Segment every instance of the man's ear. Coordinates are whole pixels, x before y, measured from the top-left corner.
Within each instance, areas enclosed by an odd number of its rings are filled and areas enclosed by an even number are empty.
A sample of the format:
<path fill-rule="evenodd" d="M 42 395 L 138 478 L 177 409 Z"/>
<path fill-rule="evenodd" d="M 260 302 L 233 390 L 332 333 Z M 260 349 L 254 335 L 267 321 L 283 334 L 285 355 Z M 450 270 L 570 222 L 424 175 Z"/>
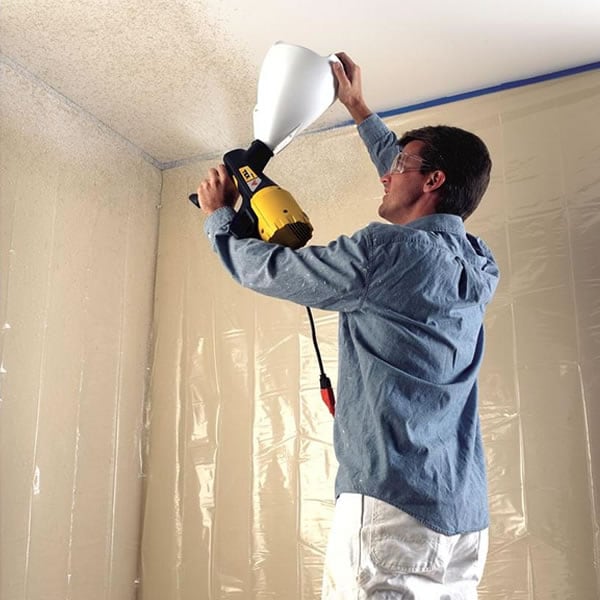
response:
<path fill-rule="evenodd" d="M 444 183 L 446 179 L 445 173 L 440 170 L 436 170 L 429 173 L 424 185 L 424 191 L 429 192 L 435 191 L 441 187 Z"/>

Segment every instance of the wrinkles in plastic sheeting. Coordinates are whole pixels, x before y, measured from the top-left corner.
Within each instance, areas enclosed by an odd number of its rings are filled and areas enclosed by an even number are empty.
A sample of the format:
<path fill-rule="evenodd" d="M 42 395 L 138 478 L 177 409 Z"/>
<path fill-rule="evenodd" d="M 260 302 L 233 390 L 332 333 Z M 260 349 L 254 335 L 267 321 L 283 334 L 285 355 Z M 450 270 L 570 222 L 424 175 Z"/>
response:
<path fill-rule="evenodd" d="M 298 563 L 304 564 L 308 579 L 302 583 L 316 592 L 320 584 L 321 551 L 315 551 L 329 520 L 323 516 L 323 504 L 332 506 L 327 476 L 331 476 L 333 462 L 326 430 L 331 420 L 321 405 L 307 318 L 297 308 L 241 292 L 229 281 L 207 285 L 191 284 L 208 263 L 187 254 L 176 269 L 162 273 L 171 282 L 169 298 L 159 299 L 157 308 L 155 361 L 165 360 L 170 364 L 161 374 L 154 370 L 153 390 L 166 389 L 175 410 L 156 402 L 150 404 L 149 424 L 151 441 L 147 458 L 148 482 L 143 543 L 148 551 L 142 555 L 142 571 L 154 574 L 154 561 L 164 564 L 165 544 L 159 533 L 167 530 L 176 563 L 163 570 L 164 577 L 142 581 L 142 596 L 169 597 L 185 589 L 208 596 L 239 597 L 251 589 L 278 590 L 282 598 L 298 580 Z M 335 336 L 336 321 L 329 315 L 321 315 L 321 328 Z M 153 426 L 165 413 L 178 436 Z M 161 252 L 173 253 L 175 240 L 161 240 Z M 160 357 L 168 339 L 178 350 Z M 318 455 L 322 467 L 318 471 L 307 470 Z M 173 308 L 179 316 L 176 322 L 162 316 Z M 176 221 L 171 225 L 184 230 L 194 224 Z M 301 412 L 296 398 L 311 397 Z M 297 499 L 299 489 L 306 500 L 302 506 Z M 281 555 L 273 555 L 273 546 L 281 547 Z M 194 309 L 202 296 L 202 311 Z M 283 526 L 273 529 L 273 518 Z M 314 490 L 319 484 L 323 489 L 315 496 Z M 224 398 L 216 405 L 213 396 Z M 208 272 L 206 282 L 215 280 Z M 330 370 L 336 368 L 328 358 Z M 157 468 L 162 474 L 155 480 Z"/>
<path fill-rule="evenodd" d="M 600 479 L 600 342 L 600 174 L 600 74 L 595 72 L 389 119 L 389 124 L 399 132 L 426 124 L 446 122 L 473 130 L 487 142 L 494 161 L 490 190 L 466 227 L 489 242 L 503 271 L 499 290 L 486 315 L 486 354 L 480 377 L 480 409 L 488 467 L 491 520 L 490 552 L 479 594 L 483 600 L 594 599 L 600 594 L 597 483 Z M 147 478 L 142 547 L 142 600 L 318 598 L 323 560 L 333 505 L 333 486 L 336 464 L 331 445 L 331 420 L 318 395 L 318 372 L 303 308 L 241 290 L 222 269 L 202 233 L 202 216 L 184 200 L 211 165 L 203 163 L 165 172 L 159 254 L 152 394 L 148 417 Z M 293 193 L 315 226 L 315 243 L 323 243 L 375 220 L 382 189 L 353 128 L 297 138 L 269 168 L 269 175 Z M 336 379 L 337 316 L 319 311 L 317 325 L 328 374 Z"/>
<path fill-rule="evenodd" d="M 160 174 L 87 115 L 77 112 L 55 93 L 0 62 L 1 87 L 0 152 L 0 323 L 0 417 L 2 501 L 0 505 L 0 597 L 4 600 L 28 598 L 78 598 L 112 600 L 133 598 L 136 592 L 141 488 L 140 448 L 156 244 Z"/>

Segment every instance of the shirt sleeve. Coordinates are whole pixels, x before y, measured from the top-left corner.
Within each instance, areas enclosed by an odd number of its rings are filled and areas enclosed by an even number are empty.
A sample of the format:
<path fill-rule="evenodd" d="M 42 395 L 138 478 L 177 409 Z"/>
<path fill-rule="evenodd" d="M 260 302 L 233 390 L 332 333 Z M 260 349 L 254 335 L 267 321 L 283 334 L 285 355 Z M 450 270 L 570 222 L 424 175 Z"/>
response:
<path fill-rule="evenodd" d="M 394 132 L 390 130 L 377 114 L 372 114 L 357 127 L 360 136 L 364 143 L 368 151 L 372 161 L 376 167 L 379 175 L 382 176 L 387 173 L 393 160 L 398 152 L 397 142 L 398 138 Z"/>
<path fill-rule="evenodd" d="M 305 306 L 342 312 L 349 312 L 360 308 L 368 287 L 368 271 L 370 240 L 367 230 L 363 229 L 351 236 L 342 236 L 326 246 L 310 246 L 297 250 L 255 239 L 238 239 L 229 233 L 229 225 L 235 214 L 232 208 L 223 208 L 214 212 L 206 219 L 204 227 L 213 249 L 233 278 L 243 286 L 262 294 L 291 301 Z"/>

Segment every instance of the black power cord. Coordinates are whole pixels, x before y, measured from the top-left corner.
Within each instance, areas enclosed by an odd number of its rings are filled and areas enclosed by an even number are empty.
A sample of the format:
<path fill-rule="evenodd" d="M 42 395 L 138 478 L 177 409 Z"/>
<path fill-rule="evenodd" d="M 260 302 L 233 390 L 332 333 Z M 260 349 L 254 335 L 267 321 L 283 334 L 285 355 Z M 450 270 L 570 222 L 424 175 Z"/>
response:
<path fill-rule="evenodd" d="M 311 330 L 313 343 L 315 350 L 320 372 L 320 390 L 322 399 L 332 416 L 335 416 L 335 398 L 331 382 L 325 373 L 316 335 L 316 330 L 313 315 L 310 307 L 306 307 L 309 319 Z"/>

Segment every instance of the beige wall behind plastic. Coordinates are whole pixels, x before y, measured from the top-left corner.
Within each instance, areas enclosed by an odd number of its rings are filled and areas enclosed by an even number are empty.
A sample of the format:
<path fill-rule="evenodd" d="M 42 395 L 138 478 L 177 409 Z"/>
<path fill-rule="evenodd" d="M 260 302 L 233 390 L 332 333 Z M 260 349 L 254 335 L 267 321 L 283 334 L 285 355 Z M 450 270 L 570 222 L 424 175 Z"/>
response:
<path fill-rule="evenodd" d="M 497 600 L 598 599 L 598 511 L 593 482 L 600 479 L 600 71 L 589 73 L 390 119 L 389 124 L 398 131 L 420 124 L 446 122 L 473 129 L 487 141 L 495 162 L 491 187 L 469 229 L 485 238 L 495 251 L 503 276 L 498 294 L 487 315 L 487 355 L 481 377 L 481 409 L 490 477 L 491 548 L 480 597 Z M 334 456 L 331 447 L 331 420 L 318 395 L 318 372 L 303 308 L 256 295 L 237 286 L 223 270 L 202 232 L 203 216 L 186 199 L 210 165 L 202 163 L 165 172 L 160 232 L 152 396 L 149 415 L 150 437 L 142 550 L 142 600 L 308 599 L 318 597 L 323 556 L 333 504 Z M 300 137 L 269 165 L 268 172 L 294 195 L 310 215 L 316 230 L 315 243 L 324 243 L 344 232 L 348 234 L 375 218 L 382 189 L 352 127 Z M 317 329 L 330 375 L 335 379 L 337 317 L 320 311 Z"/>
<path fill-rule="evenodd" d="M 144 397 L 147 381 L 148 337 L 151 325 L 161 173 L 124 140 L 47 87 L 12 65 L 0 61 L 0 436 L 2 447 L 0 455 L 0 596 L 3 600 L 130 599 L 136 596 L 142 475 L 140 449 Z"/>

